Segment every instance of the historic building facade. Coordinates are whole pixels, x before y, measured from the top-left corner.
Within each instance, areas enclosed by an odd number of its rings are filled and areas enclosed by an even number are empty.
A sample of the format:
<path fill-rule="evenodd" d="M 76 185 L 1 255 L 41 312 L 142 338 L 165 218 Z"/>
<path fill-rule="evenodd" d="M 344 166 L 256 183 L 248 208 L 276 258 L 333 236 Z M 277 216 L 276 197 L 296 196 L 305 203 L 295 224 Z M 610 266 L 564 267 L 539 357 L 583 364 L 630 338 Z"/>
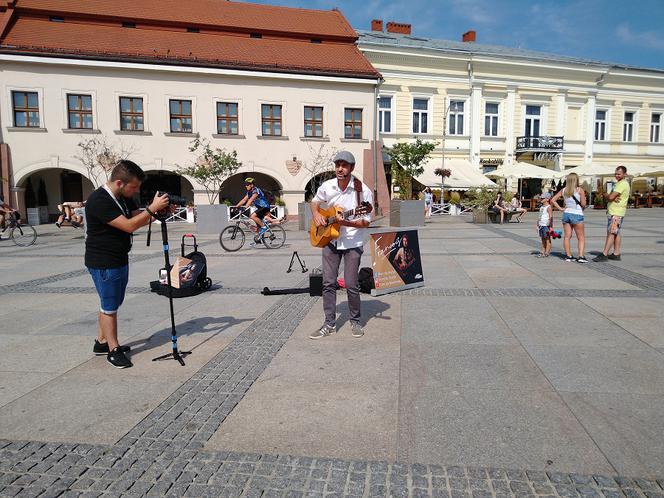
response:
<path fill-rule="evenodd" d="M 381 20 L 373 20 L 371 30 L 360 32 L 359 47 L 384 78 L 379 97 L 379 118 L 380 136 L 386 145 L 417 138 L 437 141 L 439 145 L 420 180 L 435 187 L 441 179 L 433 175 L 433 169 L 442 165 L 444 144 L 445 162 L 484 170 L 521 160 L 561 171 L 586 163 L 656 165 L 664 164 L 664 134 L 661 127 L 664 114 L 664 69 L 647 69 L 476 43 L 476 32 L 467 32 L 460 43 L 412 36 L 410 24 L 388 23 L 385 30 Z"/>
<path fill-rule="evenodd" d="M 248 175 L 283 199 L 291 215 L 297 213 L 297 203 L 304 200 L 311 173 L 306 167 L 337 149 L 349 149 L 359 160 L 358 176 L 368 164 L 361 164 L 373 138 L 375 90 L 380 76 L 356 47 L 357 35 L 340 12 L 295 9 L 210 0 L 184 2 L 171 9 L 162 9 L 158 0 L 106 2 L 102 12 L 91 1 L 7 0 L 0 2 L 0 115 L 3 177 L 9 179 L 3 185 L 14 205 L 23 208 L 26 182 L 30 178 L 34 189 L 41 178 L 46 181 L 51 214 L 59 201 L 84 199 L 97 182 L 83 165 L 81 144 L 96 138 L 138 163 L 148 172 L 151 189 L 166 190 L 201 204 L 209 202 L 202 188 L 193 179 L 177 176 L 174 171 L 197 160 L 188 149 L 195 138 L 208 139 L 212 146 L 237 151 L 242 168 L 222 189 L 222 195 L 233 201 L 243 194 L 242 179 Z"/>

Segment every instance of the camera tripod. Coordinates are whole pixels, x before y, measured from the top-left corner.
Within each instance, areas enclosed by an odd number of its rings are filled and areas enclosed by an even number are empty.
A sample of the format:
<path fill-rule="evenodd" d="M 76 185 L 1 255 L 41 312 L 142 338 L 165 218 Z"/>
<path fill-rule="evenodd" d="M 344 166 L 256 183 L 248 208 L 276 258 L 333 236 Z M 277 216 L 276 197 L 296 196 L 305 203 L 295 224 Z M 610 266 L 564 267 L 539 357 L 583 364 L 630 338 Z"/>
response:
<path fill-rule="evenodd" d="M 165 266 L 167 278 L 169 306 L 170 308 L 171 330 L 172 351 L 168 353 L 155 358 L 151 361 L 157 361 L 169 359 L 177 360 L 181 366 L 185 366 L 184 357 L 192 353 L 189 351 L 179 351 L 177 343 L 177 333 L 175 325 L 174 314 L 171 280 L 171 266 L 169 258 L 169 248 L 167 227 L 166 218 L 160 216 L 161 228 Z M 150 246 L 151 230 L 151 221 L 148 233 L 147 245 Z"/>

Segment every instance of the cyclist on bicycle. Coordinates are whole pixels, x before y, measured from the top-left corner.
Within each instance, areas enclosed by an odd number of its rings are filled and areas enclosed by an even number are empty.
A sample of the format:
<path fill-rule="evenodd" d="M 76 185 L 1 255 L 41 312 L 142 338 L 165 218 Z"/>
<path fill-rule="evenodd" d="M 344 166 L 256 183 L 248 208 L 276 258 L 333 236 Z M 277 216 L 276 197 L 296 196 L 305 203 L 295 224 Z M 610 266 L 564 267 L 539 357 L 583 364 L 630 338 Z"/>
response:
<path fill-rule="evenodd" d="M 270 215 L 270 204 L 262 190 L 254 184 L 255 180 L 251 177 L 247 177 L 244 182 L 246 194 L 241 201 L 236 204 L 235 209 L 245 205 L 249 208 L 252 204 L 257 210 L 251 214 L 250 217 L 256 225 L 256 230 L 259 231 L 264 225 L 263 220 L 264 220 L 270 223 L 278 224 L 282 222 L 284 218 L 277 220 Z M 254 241 L 259 242 L 259 240 Z"/>
<path fill-rule="evenodd" d="M 15 212 L 16 214 L 16 219 L 20 218 L 19 217 L 19 213 L 9 206 L 4 200 L 0 193 L 0 230 L 4 230 L 6 227 L 6 218 L 11 215 Z"/>

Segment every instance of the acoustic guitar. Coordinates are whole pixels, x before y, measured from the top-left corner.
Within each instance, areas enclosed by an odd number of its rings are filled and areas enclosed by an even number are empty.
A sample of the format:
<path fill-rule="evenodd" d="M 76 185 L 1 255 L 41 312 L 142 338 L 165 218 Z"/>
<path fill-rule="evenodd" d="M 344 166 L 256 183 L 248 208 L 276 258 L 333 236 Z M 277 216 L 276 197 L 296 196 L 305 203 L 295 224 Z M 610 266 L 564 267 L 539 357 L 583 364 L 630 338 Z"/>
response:
<path fill-rule="evenodd" d="M 362 216 L 372 211 L 372 205 L 365 201 L 360 204 L 357 208 L 346 211 L 339 207 L 330 207 L 326 209 L 319 208 L 319 212 L 326 218 L 326 224 L 323 226 L 317 226 L 313 220 L 310 226 L 310 239 L 312 246 L 322 248 L 328 244 L 333 240 L 339 237 L 340 231 L 340 225 L 338 221 L 338 215 L 341 214 L 342 218 L 345 220 L 355 216 Z"/>

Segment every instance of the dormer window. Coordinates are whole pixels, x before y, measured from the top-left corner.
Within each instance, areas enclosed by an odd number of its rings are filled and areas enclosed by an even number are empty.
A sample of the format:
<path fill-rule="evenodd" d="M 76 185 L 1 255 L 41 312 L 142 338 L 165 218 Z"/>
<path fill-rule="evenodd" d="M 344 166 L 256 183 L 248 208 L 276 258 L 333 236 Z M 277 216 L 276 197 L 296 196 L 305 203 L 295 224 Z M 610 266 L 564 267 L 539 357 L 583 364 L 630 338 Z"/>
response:
<path fill-rule="evenodd" d="M 200 29 L 199 28 L 189 27 L 187 28 L 187 32 L 194 33 L 200 33 Z"/>
<path fill-rule="evenodd" d="M 311 39 L 311 43 L 320 44 L 323 42 L 321 41 L 323 40 L 319 39 L 313 38 L 315 39 Z"/>
<path fill-rule="evenodd" d="M 136 28 L 136 24 L 132 22 L 123 22 L 122 25 L 122 27 L 127 28 Z"/>
<path fill-rule="evenodd" d="M 250 36 L 250 38 L 259 39 L 263 38 L 261 33 L 251 33 Z"/>
<path fill-rule="evenodd" d="M 48 19 L 52 22 L 59 22 L 61 23 L 65 21 L 63 17 L 52 16 Z"/>

